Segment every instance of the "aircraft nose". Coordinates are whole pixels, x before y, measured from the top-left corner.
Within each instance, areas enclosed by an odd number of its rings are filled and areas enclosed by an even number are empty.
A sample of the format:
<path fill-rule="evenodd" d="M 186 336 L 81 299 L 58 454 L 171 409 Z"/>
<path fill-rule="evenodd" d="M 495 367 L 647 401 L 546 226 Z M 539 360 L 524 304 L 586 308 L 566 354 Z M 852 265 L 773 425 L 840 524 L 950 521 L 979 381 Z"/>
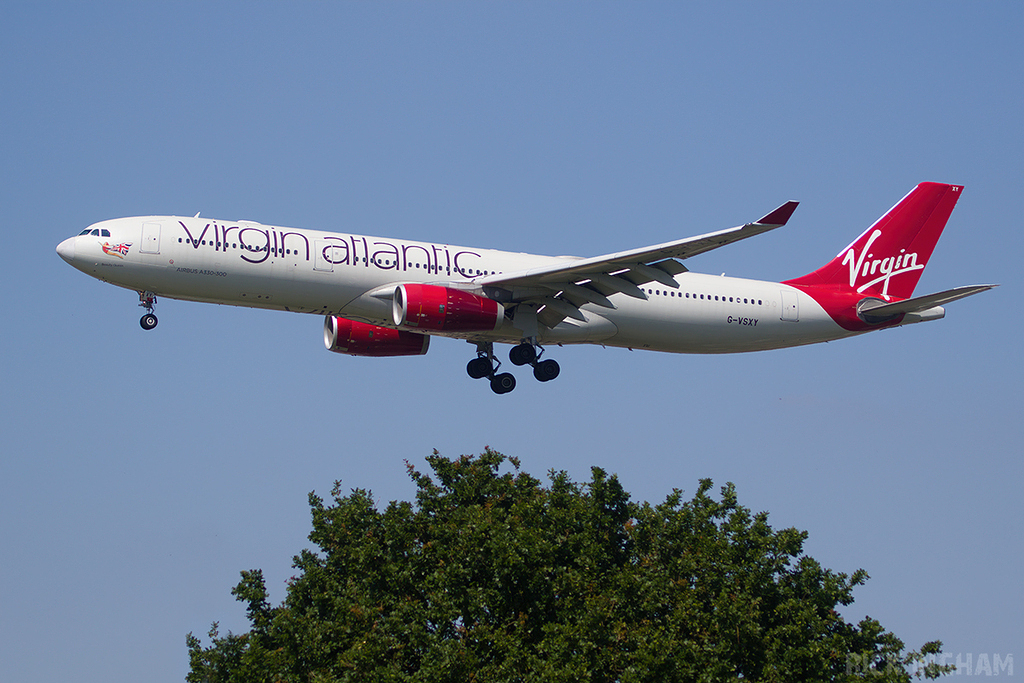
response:
<path fill-rule="evenodd" d="M 73 237 L 63 241 L 56 247 L 56 251 L 61 258 L 67 262 L 70 263 L 75 259 L 75 245 L 76 239 Z"/>

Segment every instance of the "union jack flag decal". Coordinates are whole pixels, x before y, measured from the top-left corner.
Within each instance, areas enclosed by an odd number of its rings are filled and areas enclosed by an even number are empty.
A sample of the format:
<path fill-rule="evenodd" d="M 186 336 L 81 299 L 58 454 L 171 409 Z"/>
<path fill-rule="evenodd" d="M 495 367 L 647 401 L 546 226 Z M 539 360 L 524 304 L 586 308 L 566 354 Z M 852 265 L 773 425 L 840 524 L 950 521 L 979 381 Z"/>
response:
<path fill-rule="evenodd" d="M 114 245 L 104 242 L 102 246 L 104 253 L 120 258 L 124 258 L 127 254 L 132 243 L 122 243 Z"/>

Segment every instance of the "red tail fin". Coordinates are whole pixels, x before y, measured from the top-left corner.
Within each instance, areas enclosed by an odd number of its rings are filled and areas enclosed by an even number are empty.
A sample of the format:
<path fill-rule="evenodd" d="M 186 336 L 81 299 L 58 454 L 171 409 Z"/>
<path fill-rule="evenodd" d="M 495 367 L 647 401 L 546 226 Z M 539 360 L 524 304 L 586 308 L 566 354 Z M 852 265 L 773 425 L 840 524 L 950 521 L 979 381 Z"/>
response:
<path fill-rule="evenodd" d="M 812 273 L 785 283 L 791 285 L 824 286 L 890 300 L 894 298 L 905 299 L 911 297 L 914 290 L 963 188 L 959 186 L 935 183 L 921 183 L 830 262 Z"/>

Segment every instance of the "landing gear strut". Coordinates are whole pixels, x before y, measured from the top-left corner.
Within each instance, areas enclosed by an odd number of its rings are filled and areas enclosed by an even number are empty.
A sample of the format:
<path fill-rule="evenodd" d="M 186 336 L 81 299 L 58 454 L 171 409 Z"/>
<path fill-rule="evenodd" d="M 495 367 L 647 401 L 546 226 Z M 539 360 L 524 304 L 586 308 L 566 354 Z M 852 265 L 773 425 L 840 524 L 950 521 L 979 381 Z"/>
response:
<path fill-rule="evenodd" d="M 473 379 L 489 378 L 491 389 L 497 394 L 504 394 L 513 390 L 516 385 L 515 377 L 509 373 L 496 374 L 501 364 L 494 355 L 492 342 L 479 342 L 477 346 L 477 356 L 467 364 L 467 372 Z"/>
<path fill-rule="evenodd" d="M 157 300 L 156 296 L 153 292 L 145 291 L 139 292 L 140 302 L 139 306 L 146 309 L 147 313 L 142 316 L 139 323 L 144 330 L 150 330 L 156 327 L 158 323 L 158 319 L 153 312 Z"/>

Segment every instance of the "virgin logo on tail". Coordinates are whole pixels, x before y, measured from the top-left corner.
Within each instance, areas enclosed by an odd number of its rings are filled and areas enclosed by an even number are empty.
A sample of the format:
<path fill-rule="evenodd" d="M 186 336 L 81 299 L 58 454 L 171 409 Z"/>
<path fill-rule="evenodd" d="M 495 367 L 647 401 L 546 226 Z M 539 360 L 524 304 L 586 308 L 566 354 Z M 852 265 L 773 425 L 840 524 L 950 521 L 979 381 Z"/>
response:
<path fill-rule="evenodd" d="M 827 264 L 807 275 L 785 282 L 795 286 L 829 286 L 841 288 L 858 295 L 880 296 L 886 300 L 910 298 L 958 199 L 962 187 L 936 183 L 921 183 Z M 904 277 L 893 280 L 898 274 Z M 872 249 L 878 252 L 877 259 Z"/>
<path fill-rule="evenodd" d="M 858 257 L 855 247 L 849 248 L 843 257 L 842 265 L 849 265 L 849 285 L 859 293 L 879 283 L 883 283 L 881 294 L 885 299 L 889 299 L 888 289 L 891 278 L 900 274 L 924 269 L 925 264 L 917 264 L 917 252 L 906 253 L 903 249 L 898 256 L 891 256 L 881 259 L 873 259 L 873 254 L 869 253 L 871 245 L 883 234 L 881 230 L 877 229 L 872 232 Z M 858 278 L 865 278 L 878 275 L 874 278 L 857 286 Z"/>

